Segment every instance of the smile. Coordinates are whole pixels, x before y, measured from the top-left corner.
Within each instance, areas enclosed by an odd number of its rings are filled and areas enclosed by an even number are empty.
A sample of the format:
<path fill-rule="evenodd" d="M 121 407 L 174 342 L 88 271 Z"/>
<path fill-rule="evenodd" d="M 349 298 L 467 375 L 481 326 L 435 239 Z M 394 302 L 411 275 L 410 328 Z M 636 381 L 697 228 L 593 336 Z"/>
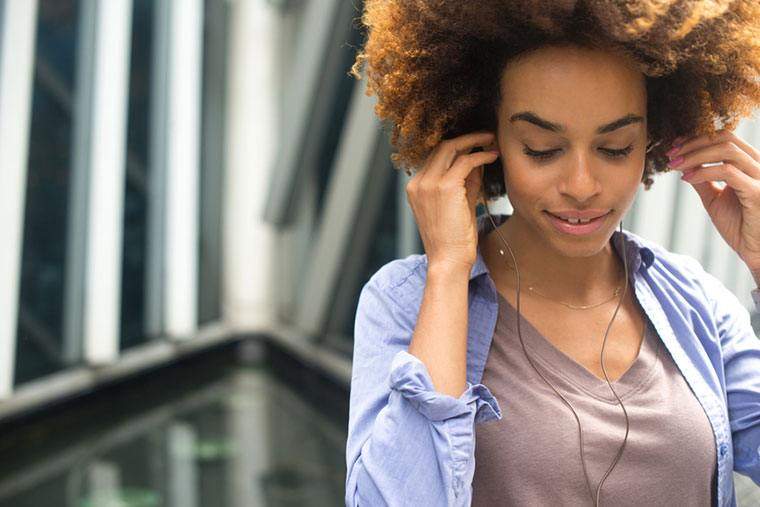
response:
<path fill-rule="evenodd" d="M 595 232 L 600 229 L 611 211 L 603 215 L 592 218 L 563 218 L 555 215 L 547 211 L 543 211 L 557 232 L 573 235 L 585 235 Z"/>

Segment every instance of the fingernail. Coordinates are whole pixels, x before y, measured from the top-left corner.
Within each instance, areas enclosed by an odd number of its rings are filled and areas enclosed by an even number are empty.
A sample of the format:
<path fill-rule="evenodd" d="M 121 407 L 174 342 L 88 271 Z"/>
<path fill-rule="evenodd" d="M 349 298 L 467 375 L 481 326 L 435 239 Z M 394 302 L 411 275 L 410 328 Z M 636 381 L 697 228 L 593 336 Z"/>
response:
<path fill-rule="evenodd" d="M 665 154 L 670 158 L 674 155 L 680 150 L 681 146 L 675 146 Z"/>
<path fill-rule="evenodd" d="M 682 145 L 686 138 L 685 136 L 679 136 L 673 141 L 672 146 L 676 146 L 680 147 Z"/>
<path fill-rule="evenodd" d="M 682 180 L 689 181 L 694 174 L 696 170 L 697 169 L 691 169 L 683 172 L 681 178 Z"/>
<path fill-rule="evenodd" d="M 668 164 L 669 167 L 675 167 L 679 165 L 683 162 L 684 158 L 683 156 L 680 156 L 670 161 Z"/>

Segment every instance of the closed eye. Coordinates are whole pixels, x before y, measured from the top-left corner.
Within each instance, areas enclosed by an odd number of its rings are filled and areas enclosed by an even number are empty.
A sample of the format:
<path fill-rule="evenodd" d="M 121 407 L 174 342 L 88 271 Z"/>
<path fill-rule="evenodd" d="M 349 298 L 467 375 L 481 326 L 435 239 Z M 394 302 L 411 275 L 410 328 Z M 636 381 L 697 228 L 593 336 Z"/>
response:
<path fill-rule="evenodd" d="M 545 151 L 537 151 L 533 150 L 526 145 L 525 144 L 523 151 L 523 153 L 535 159 L 542 160 L 546 160 L 552 157 L 554 153 L 562 150 L 558 149 Z"/>
<path fill-rule="evenodd" d="M 542 160 L 548 160 L 556 153 L 562 151 L 561 149 L 557 149 L 544 151 L 539 151 L 533 150 L 526 145 L 524 145 L 523 153 L 535 159 Z M 633 145 L 630 145 L 622 149 L 611 149 L 601 148 L 599 149 L 611 158 L 616 159 L 620 159 L 625 157 L 633 150 Z"/>
<path fill-rule="evenodd" d="M 601 151 L 605 152 L 609 155 L 614 158 L 623 158 L 629 154 L 633 148 L 632 144 L 622 149 L 608 149 L 600 148 Z"/>

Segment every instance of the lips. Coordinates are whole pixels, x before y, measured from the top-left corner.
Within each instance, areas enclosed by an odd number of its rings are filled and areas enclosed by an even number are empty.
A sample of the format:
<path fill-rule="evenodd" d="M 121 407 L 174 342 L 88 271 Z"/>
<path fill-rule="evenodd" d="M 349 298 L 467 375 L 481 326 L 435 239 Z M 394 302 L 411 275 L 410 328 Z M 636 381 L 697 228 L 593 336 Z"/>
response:
<path fill-rule="evenodd" d="M 604 209 L 597 209 L 579 210 L 570 209 L 566 210 L 559 210 L 551 212 L 547 210 L 547 212 L 558 218 L 566 220 L 571 219 L 579 220 L 577 219 L 586 220 L 595 219 L 603 216 L 609 213 L 612 210 Z"/>
<path fill-rule="evenodd" d="M 590 218 L 588 222 L 581 222 L 573 223 L 566 219 L 547 211 L 544 211 L 555 229 L 559 232 L 576 236 L 590 234 L 600 229 L 607 217 L 612 212 L 610 211 L 594 218 Z"/>
<path fill-rule="evenodd" d="M 546 211 L 548 214 L 554 217 L 564 221 L 568 223 L 575 224 L 579 224 L 588 223 L 600 218 L 606 215 L 608 213 L 603 213 L 588 217 L 579 216 L 571 215 L 562 215 Z"/>

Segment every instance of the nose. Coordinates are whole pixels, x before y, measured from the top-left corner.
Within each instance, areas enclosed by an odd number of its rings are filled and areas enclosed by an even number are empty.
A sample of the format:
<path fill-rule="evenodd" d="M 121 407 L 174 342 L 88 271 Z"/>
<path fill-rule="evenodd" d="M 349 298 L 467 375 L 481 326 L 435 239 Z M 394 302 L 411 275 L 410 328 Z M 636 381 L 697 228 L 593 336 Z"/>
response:
<path fill-rule="evenodd" d="M 579 154 L 572 159 L 569 166 L 565 168 L 559 186 L 559 192 L 569 197 L 579 203 L 583 203 L 591 199 L 601 192 L 601 183 L 596 177 L 588 159 L 583 154 Z"/>

